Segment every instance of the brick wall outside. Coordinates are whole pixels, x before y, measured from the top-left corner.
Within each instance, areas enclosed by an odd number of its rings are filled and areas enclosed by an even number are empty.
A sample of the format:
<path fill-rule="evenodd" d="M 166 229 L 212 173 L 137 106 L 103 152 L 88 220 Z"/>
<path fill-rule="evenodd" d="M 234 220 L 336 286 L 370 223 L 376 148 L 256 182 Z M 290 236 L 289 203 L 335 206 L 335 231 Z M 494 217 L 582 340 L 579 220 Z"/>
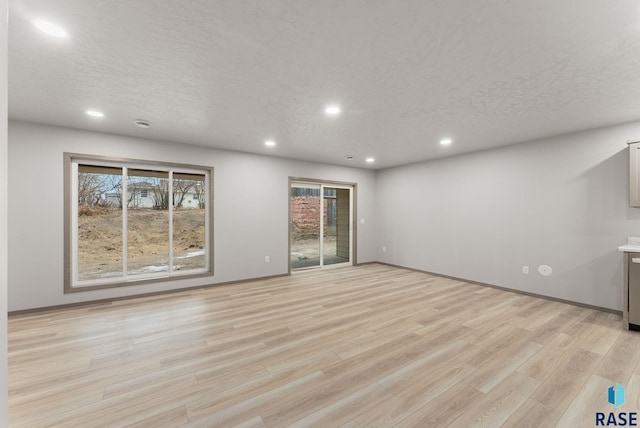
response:
<path fill-rule="evenodd" d="M 294 238 L 301 239 L 317 237 L 320 226 L 320 206 L 319 197 L 291 197 L 291 209 L 292 229 Z M 324 213 L 323 218 L 324 220 L 325 234 L 327 229 L 327 218 L 326 214 L 327 206 L 327 199 L 324 202 Z"/>

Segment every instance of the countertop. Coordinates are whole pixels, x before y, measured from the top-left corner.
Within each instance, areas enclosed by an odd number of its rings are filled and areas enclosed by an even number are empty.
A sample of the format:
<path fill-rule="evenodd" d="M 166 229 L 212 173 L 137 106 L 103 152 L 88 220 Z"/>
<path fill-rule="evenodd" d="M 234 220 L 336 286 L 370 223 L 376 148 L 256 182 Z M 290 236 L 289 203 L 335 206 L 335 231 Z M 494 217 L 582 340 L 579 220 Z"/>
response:
<path fill-rule="evenodd" d="M 640 254 L 640 237 L 628 237 L 626 245 L 621 245 L 623 246 L 618 247 L 618 251 L 623 252 L 639 252 Z"/>
<path fill-rule="evenodd" d="M 629 252 L 640 253 L 640 245 L 634 244 L 628 244 L 618 247 L 618 251 L 625 252 Z"/>

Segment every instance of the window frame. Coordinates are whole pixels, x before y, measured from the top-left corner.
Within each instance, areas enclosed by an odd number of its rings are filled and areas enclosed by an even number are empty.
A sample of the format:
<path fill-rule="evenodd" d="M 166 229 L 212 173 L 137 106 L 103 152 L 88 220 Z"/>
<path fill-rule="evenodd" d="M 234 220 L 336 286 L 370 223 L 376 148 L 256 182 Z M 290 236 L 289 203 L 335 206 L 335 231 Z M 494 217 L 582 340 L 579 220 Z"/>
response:
<path fill-rule="evenodd" d="M 70 293 L 145 284 L 214 276 L 214 219 L 213 215 L 214 177 L 214 167 L 207 166 L 154 161 L 64 152 L 64 294 Z M 180 173 L 205 174 L 205 268 L 199 269 L 170 271 L 128 276 L 124 271 L 122 277 L 105 278 L 81 281 L 77 280 L 78 234 L 78 191 L 77 187 L 78 173 L 78 165 L 86 163 L 107 166 L 156 170 L 160 169 Z M 168 221 L 172 223 L 172 214 Z M 123 240 L 123 248 L 127 242 Z M 173 207 L 168 211 L 172 213 Z"/>

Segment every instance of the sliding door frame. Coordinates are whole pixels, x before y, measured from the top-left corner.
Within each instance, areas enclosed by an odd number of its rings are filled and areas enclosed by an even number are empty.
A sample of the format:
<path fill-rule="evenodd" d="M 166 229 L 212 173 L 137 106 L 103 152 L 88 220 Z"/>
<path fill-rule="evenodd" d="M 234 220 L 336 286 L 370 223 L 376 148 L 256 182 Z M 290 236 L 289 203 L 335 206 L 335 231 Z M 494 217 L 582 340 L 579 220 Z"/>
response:
<path fill-rule="evenodd" d="M 287 194 L 288 208 L 288 252 L 287 256 L 288 264 L 288 273 L 290 276 L 292 272 L 291 257 L 291 245 L 292 223 L 291 200 L 291 187 L 293 182 L 299 182 L 320 185 L 322 190 L 323 186 L 329 187 L 334 186 L 342 186 L 351 188 L 351 245 L 351 261 L 353 266 L 357 266 L 357 183 L 351 182 L 345 182 L 330 180 L 325 180 L 290 176 L 288 182 Z M 322 258 L 322 250 L 320 253 Z"/>

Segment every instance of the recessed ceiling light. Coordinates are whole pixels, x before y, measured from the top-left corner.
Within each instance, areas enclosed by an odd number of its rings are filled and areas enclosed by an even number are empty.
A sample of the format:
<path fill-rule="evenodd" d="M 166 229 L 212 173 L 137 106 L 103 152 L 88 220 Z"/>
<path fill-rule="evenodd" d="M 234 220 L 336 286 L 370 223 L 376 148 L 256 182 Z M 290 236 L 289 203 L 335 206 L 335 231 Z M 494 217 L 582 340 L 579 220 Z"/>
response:
<path fill-rule="evenodd" d="M 274 147 L 276 144 L 277 143 L 273 140 L 266 140 L 264 144 L 266 145 L 264 146 L 270 147 Z"/>
<path fill-rule="evenodd" d="M 450 145 L 452 142 L 452 140 L 448 138 L 444 139 L 443 138 L 440 142 L 441 145 Z"/>
<path fill-rule="evenodd" d="M 69 35 L 64 29 L 50 22 L 38 19 L 32 21 L 33 25 L 41 31 L 51 36 L 58 38 L 65 38 Z"/>
<path fill-rule="evenodd" d="M 340 114 L 341 110 L 339 106 L 335 105 L 330 105 L 325 108 L 325 113 L 330 116 L 336 116 Z"/>
<path fill-rule="evenodd" d="M 96 110 L 87 110 L 86 113 L 89 116 L 97 118 L 101 118 L 104 117 L 104 113 L 101 112 Z"/>
<path fill-rule="evenodd" d="M 367 159 L 366 157 L 366 161 L 367 163 L 371 163 L 375 162 L 375 159 L 373 157 L 368 157 Z"/>
<path fill-rule="evenodd" d="M 141 128 L 148 128 L 151 126 L 151 122 L 147 120 L 143 119 L 137 119 L 135 120 L 134 121 L 135 125 Z"/>

